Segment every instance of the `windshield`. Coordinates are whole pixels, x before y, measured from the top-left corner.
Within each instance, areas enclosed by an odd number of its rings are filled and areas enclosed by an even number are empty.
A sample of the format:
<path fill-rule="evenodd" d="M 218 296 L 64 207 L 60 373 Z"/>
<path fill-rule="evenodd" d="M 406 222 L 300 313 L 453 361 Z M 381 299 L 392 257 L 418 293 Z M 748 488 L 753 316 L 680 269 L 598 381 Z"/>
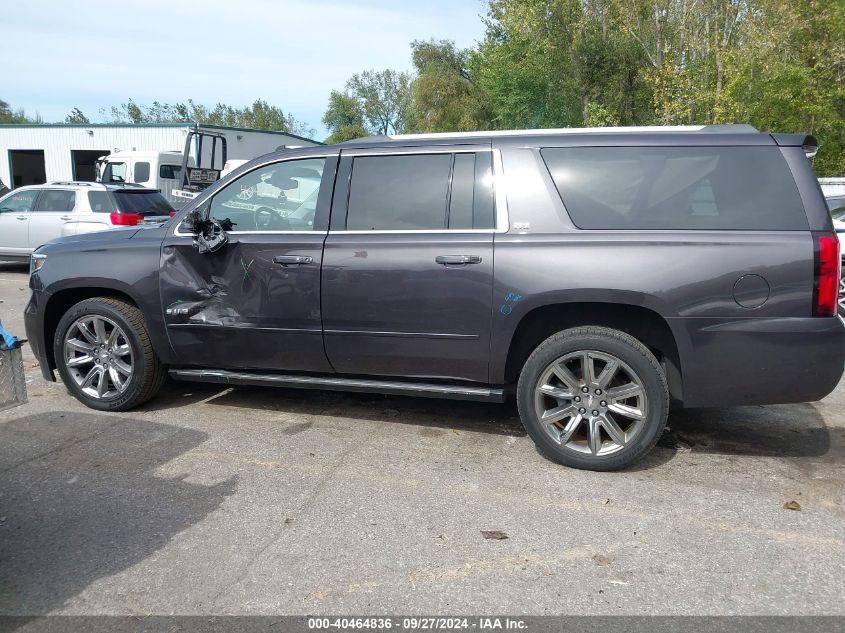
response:
<path fill-rule="evenodd" d="M 108 162 L 105 167 L 102 176 L 102 182 L 125 182 L 127 169 L 126 163 L 114 163 Z"/>
<path fill-rule="evenodd" d="M 131 213 L 146 216 L 167 216 L 174 210 L 170 203 L 158 191 L 118 191 L 113 194 L 117 208 L 124 213 Z"/>
<path fill-rule="evenodd" d="M 831 213 L 832 218 L 835 220 L 845 220 L 845 197 L 826 198 L 826 202 Z"/>

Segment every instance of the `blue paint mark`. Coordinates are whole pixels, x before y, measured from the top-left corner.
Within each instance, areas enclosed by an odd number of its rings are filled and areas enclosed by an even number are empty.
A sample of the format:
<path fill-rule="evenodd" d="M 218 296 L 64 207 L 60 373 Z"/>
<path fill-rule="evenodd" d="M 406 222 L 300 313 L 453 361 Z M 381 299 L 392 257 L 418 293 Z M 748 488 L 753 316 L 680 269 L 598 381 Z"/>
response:
<path fill-rule="evenodd" d="M 500 305 L 499 309 L 500 313 L 505 316 L 509 316 L 513 311 L 513 304 L 518 302 L 523 299 L 523 296 L 517 293 L 509 292 L 504 299 L 504 303 Z"/>

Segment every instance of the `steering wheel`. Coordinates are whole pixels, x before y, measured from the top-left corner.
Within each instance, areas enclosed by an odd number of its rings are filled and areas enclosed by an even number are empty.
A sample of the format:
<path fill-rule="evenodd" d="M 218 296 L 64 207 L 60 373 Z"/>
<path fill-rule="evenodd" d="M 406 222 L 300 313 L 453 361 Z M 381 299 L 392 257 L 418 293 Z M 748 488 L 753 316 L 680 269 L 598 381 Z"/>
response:
<path fill-rule="evenodd" d="M 290 230 L 290 223 L 280 215 L 278 211 L 270 207 L 264 206 L 255 208 L 254 213 L 254 222 L 256 230 Z"/>

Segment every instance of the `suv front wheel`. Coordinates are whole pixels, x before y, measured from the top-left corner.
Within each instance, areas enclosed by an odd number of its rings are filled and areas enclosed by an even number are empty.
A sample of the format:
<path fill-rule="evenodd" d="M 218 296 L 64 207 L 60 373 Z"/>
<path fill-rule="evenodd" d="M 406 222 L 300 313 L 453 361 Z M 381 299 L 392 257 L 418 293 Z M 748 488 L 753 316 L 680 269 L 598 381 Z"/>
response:
<path fill-rule="evenodd" d="M 135 306 L 117 298 L 97 297 L 77 303 L 62 318 L 57 326 L 53 344 L 57 368 L 65 385 L 74 396 L 88 407 L 104 411 L 124 411 L 140 405 L 153 397 L 163 385 L 166 374 L 153 349 L 142 312 Z"/>
<path fill-rule="evenodd" d="M 621 331 L 600 327 L 579 327 L 556 333 L 538 346 L 525 363 L 518 382 L 517 397 L 520 416 L 527 431 L 542 454 L 564 465 L 588 470 L 607 471 L 626 467 L 641 457 L 653 447 L 665 427 L 669 406 L 669 395 L 664 372 L 654 355 L 639 341 Z"/>

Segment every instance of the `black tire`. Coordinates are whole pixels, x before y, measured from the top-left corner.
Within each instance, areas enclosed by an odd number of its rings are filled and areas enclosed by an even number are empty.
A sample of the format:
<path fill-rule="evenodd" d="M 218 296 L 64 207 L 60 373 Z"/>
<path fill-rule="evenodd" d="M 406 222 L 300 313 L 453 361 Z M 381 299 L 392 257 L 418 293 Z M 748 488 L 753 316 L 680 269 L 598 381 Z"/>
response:
<path fill-rule="evenodd" d="M 654 355 L 638 340 L 622 332 L 605 327 L 587 326 L 564 330 L 548 338 L 535 349 L 523 366 L 517 388 L 517 399 L 520 416 L 525 429 L 532 438 L 541 454 L 558 463 L 575 468 L 598 471 L 618 470 L 630 465 L 645 455 L 655 444 L 663 432 L 669 411 L 669 394 L 664 372 Z M 552 434 L 559 433 L 556 429 L 546 430 L 551 426 L 540 421 L 536 402 L 544 402 L 542 395 L 537 395 L 538 382 L 559 359 L 582 350 L 591 350 L 620 360 L 636 373 L 642 385 L 647 404 L 644 417 L 628 442 L 615 445 L 610 441 L 611 450 L 617 451 L 606 455 L 601 455 L 601 449 L 594 454 L 589 453 L 589 439 L 584 439 L 585 453 L 570 447 L 579 446 L 577 434 L 567 447 L 553 439 Z M 557 402 L 563 406 L 580 406 L 583 402 L 576 403 L 570 399 L 565 398 Z M 585 428 L 589 428 L 589 422 L 584 421 Z M 609 410 L 612 418 L 617 414 Z"/>
<path fill-rule="evenodd" d="M 147 402 L 157 394 L 166 380 L 166 371 L 153 350 L 148 331 L 142 312 L 135 306 L 120 299 L 108 297 L 96 297 L 77 303 L 66 312 L 57 326 L 53 344 L 54 356 L 59 373 L 65 385 L 72 395 L 88 407 L 103 411 L 126 411 Z M 81 316 L 103 316 L 121 327 L 132 352 L 132 363 L 133 371 L 124 391 L 111 397 L 96 398 L 84 393 L 72 377 L 65 360 L 64 341 L 69 329 Z"/>

